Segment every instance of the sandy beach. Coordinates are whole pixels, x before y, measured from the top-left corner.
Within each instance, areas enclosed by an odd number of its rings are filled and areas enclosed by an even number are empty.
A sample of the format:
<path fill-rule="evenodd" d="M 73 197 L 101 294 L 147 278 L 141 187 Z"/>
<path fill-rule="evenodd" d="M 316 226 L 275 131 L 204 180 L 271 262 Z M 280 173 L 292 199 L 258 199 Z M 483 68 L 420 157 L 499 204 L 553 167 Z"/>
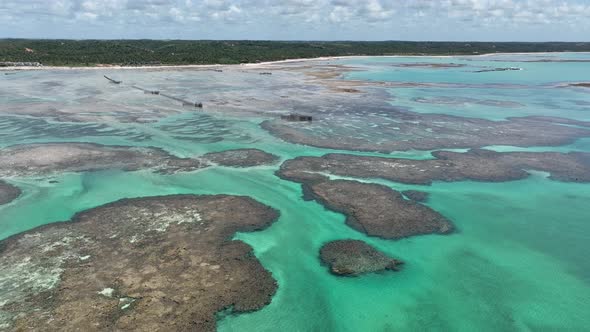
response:
<path fill-rule="evenodd" d="M 377 56 L 365 55 L 343 56 L 308 58 L 298 58 L 254 63 L 232 64 L 203 64 L 181 65 L 135 66 L 107 65 L 101 65 L 84 67 L 84 66 L 77 67 L 73 66 L 41 66 L 37 67 L 31 66 L 26 66 L 4 67 L 0 70 L 5 71 L 28 70 L 119 70 L 154 69 L 202 69 L 226 67 L 234 67 L 263 68 L 270 65 L 295 63 L 302 62 L 327 61 L 331 61 L 344 59 L 377 58 L 445 58 L 468 57 L 483 57 L 513 55 L 552 55 L 561 54 L 565 52 L 542 52 L 538 53 L 491 53 L 467 55 L 387 55 Z M 578 54 L 590 54 L 589 52 L 578 52 Z"/>

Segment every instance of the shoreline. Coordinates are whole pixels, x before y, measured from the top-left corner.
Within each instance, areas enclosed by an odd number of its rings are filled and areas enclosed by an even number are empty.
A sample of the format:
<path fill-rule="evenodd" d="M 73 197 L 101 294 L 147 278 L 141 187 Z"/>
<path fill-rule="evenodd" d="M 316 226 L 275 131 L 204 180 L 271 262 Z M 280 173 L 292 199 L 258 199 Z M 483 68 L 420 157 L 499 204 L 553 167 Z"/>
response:
<path fill-rule="evenodd" d="M 199 64 L 179 65 L 135 66 L 108 65 L 86 66 L 74 67 L 76 66 L 26 66 L 0 67 L 0 72 L 5 71 L 13 71 L 48 70 L 123 70 L 128 69 L 132 70 L 139 69 L 179 69 L 233 67 L 250 67 L 254 68 L 277 64 L 319 61 L 329 61 L 346 59 L 365 58 L 444 58 L 467 57 L 486 57 L 500 55 L 546 55 L 571 53 L 582 54 L 590 54 L 590 52 L 516 52 L 514 53 L 491 53 L 464 55 L 371 55 L 361 55 L 339 56 L 308 58 L 299 58 L 253 63 L 231 64 Z"/>

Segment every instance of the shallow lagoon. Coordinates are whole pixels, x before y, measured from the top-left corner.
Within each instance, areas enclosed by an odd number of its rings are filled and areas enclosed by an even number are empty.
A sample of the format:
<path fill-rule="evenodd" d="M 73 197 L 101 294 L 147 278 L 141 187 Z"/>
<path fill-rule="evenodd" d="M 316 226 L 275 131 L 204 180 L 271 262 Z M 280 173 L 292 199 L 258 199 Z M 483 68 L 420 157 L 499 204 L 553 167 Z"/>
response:
<path fill-rule="evenodd" d="M 278 281 L 280 287 L 271 304 L 258 312 L 239 315 L 220 315 L 219 331 L 284 331 L 495 330 L 584 330 L 590 323 L 590 269 L 585 250 L 590 237 L 590 185 L 551 181 L 539 172 L 524 180 L 502 183 L 455 182 L 413 187 L 379 180 L 395 189 L 422 189 L 432 194 L 427 204 L 454 222 L 458 231 L 448 236 L 421 236 L 395 241 L 370 238 L 344 225 L 344 216 L 326 210 L 319 204 L 302 200 L 300 186 L 274 176 L 278 165 L 244 169 L 216 167 L 185 174 L 159 175 L 147 171 L 125 172 L 119 170 L 57 175 L 50 178 L 6 179 L 24 189 L 23 197 L 0 208 L 0 238 L 44 224 L 70 218 L 74 213 L 122 198 L 180 193 L 248 195 L 281 211 L 280 221 L 264 231 L 236 235 L 254 248 L 256 256 Z M 235 70 L 222 77 L 213 72 L 171 71 L 125 71 L 127 77 L 187 97 L 194 97 L 207 85 L 207 99 L 241 93 L 262 100 L 255 116 L 246 117 L 214 109 L 204 115 L 130 90 L 106 85 L 98 71 L 49 72 L 20 72 L 0 80 L 0 146 L 36 142 L 81 141 L 115 145 L 156 146 L 182 157 L 241 147 L 256 147 L 280 156 L 284 160 L 303 155 L 321 155 L 334 151 L 290 144 L 276 138 L 259 128 L 258 123 L 281 110 L 272 99 L 293 87 L 272 86 L 255 76 Z M 555 88 L 556 83 L 582 81 L 590 63 L 528 63 L 529 55 L 465 58 L 356 58 L 330 62 L 364 69 L 346 74 L 348 79 L 407 82 L 461 83 L 461 87 L 418 87 L 388 88 L 391 104 L 419 112 L 429 112 L 495 119 L 526 115 L 550 115 L 582 120 L 590 120 L 590 94 L 584 89 Z M 318 250 L 325 241 L 347 238 L 361 239 L 407 262 L 402 272 L 351 278 L 335 278 L 319 263 Z M 160 115 L 152 122 L 122 121 L 122 117 L 105 118 L 92 113 L 92 121 L 60 121 L 44 114 L 33 116 L 12 111 L 40 101 L 62 107 L 86 108 L 94 103 L 98 108 L 127 115 L 133 108 Z M 412 98 L 462 97 L 507 100 L 523 105 L 519 107 L 486 106 L 473 103 L 439 105 L 415 102 Z M 394 67 L 390 64 L 419 62 L 465 63 L 467 67 L 446 69 Z M 517 149 L 523 151 L 590 151 L 587 138 L 565 147 Z M 523 66 L 523 71 L 473 73 L 466 70 L 487 66 Z M 409 158 L 429 158 L 429 151 L 410 151 L 391 155 Z M 66 86 L 39 89 L 44 81 L 61 81 Z M 569 59 L 588 55 L 554 54 L 550 57 Z M 287 71 L 276 76 L 279 81 L 294 74 Z M 521 84 L 519 89 L 506 89 L 502 84 Z M 514 150 L 510 147 L 493 147 L 498 150 Z M 99 98 L 92 103 L 82 98 Z M 480 87 L 491 82 L 499 86 Z"/>

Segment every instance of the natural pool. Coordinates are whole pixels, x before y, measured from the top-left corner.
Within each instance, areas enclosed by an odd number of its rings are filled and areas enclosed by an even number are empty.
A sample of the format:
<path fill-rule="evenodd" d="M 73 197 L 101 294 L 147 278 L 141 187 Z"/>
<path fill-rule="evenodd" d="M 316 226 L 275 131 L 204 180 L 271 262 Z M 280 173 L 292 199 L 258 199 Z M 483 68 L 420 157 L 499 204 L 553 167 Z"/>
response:
<path fill-rule="evenodd" d="M 300 185 L 275 176 L 278 165 L 240 169 L 216 167 L 165 176 L 145 170 L 127 172 L 116 170 L 58 174 L 47 177 L 3 179 L 23 189 L 22 197 L 0 208 L 0 239 L 45 224 L 69 219 L 74 213 L 124 198 L 183 193 L 247 195 L 282 212 L 279 221 L 263 231 L 235 235 L 253 247 L 256 257 L 278 282 L 278 290 L 271 303 L 257 312 L 219 317 L 219 331 L 380 331 L 451 330 L 472 331 L 585 330 L 590 323 L 590 265 L 586 257 L 590 231 L 590 184 L 558 182 L 546 178 L 546 174 L 535 172 L 525 180 L 495 183 L 463 181 L 420 186 L 373 180 L 398 190 L 419 189 L 431 194 L 426 204 L 452 221 L 457 228 L 453 234 L 416 236 L 400 240 L 388 240 L 365 236 L 344 224 L 344 215 L 329 211 L 314 201 L 303 201 Z M 108 145 L 155 146 L 181 157 L 198 156 L 211 151 L 256 147 L 286 160 L 301 156 L 320 156 L 336 150 L 287 143 L 260 128 L 259 123 L 282 111 L 296 110 L 301 103 L 313 110 L 313 102 L 322 95 L 304 100 L 305 82 L 292 70 L 282 69 L 269 81 L 236 69 L 227 69 L 223 78 L 213 72 L 145 70 L 114 72 L 128 79 L 149 84 L 186 97 L 203 97 L 211 103 L 228 96 L 255 104 L 256 111 L 247 116 L 236 113 L 249 105 L 219 105 L 201 114 L 133 91 L 107 85 L 96 70 L 19 72 L 0 79 L 0 146 L 46 142 L 90 142 Z M 554 87 L 562 83 L 583 81 L 590 63 L 552 62 L 526 62 L 529 55 L 444 58 L 357 58 L 329 61 L 333 64 L 355 67 L 358 71 L 348 72 L 346 80 L 428 83 L 433 86 L 384 87 L 384 101 L 413 112 L 446 114 L 495 120 L 528 115 L 558 116 L 581 121 L 590 121 L 590 94 L 588 89 Z M 401 272 L 346 278 L 331 275 L 318 259 L 319 247 L 328 240 L 358 238 L 407 263 Z M 559 147 L 493 147 L 497 150 L 590 152 L 589 140 L 584 138 Z M 335 126 L 356 125 L 355 110 L 360 114 L 365 110 L 352 108 L 340 117 L 336 110 L 329 114 Z M 395 64 L 417 62 L 466 64 L 456 68 L 399 67 Z M 411 150 L 384 155 L 406 158 L 427 159 L 430 152 Z M 475 68 L 521 67 L 525 70 L 474 73 Z M 473 100 L 511 101 L 515 107 L 481 105 Z M 296 102 L 281 103 L 281 94 L 299 92 Z M 545 55 L 554 60 L 572 58 L 571 54 Z M 11 286 L 0 281 L 0 296 Z M 376 155 L 380 153 L 345 151 L 351 154 Z M 138 115 L 154 121 L 134 121 Z M 586 53 L 576 57 L 590 59 Z"/>

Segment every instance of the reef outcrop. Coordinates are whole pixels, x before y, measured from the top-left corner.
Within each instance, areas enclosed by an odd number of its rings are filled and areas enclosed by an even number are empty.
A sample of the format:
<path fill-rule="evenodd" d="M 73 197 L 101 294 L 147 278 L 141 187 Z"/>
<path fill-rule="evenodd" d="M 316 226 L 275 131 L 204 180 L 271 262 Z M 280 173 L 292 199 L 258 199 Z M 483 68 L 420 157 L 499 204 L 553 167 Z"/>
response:
<path fill-rule="evenodd" d="M 208 166 L 198 159 L 182 158 L 171 155 L 162 149 L 138 147 L 111 146 L 88 143 L 48 143 L 46 144 L 38 144 L 18 145 L 0 149 L 0 176 L 4 177 L 23 176 L 41 176 L 55 173 L 92 171 L 108 169 L 122 169 L 128 171 L 144 169 L 151 169 L 157 172 L 167 174 L 182 171 L 191 171 Z"/>
<path fill-rule="evenodd" d="M 407 198 L 417 202 L 426 202 L 428 199 L 429 195 L 427 192 L 416 190 L 407 190 L 402 192 L 403 195 L 407 197 Z"/>
<path fill-rule="evenodd" d="M 366 113 L 354 114 L 355 110 L 345 109 L 346 117 L 339 113 L 324 115 L 330 120 L 319 120 L 308 126 L 299 126 L 294 124 L 272 120 L 265 121 L 261 125 L 263 129 L 284 140 L 293 143 L 331 149 L 390 153 L 394 151 L 447 149 L 454 148 L 480 148 L 493 145 L 501 145 L 525 147 L 538 146 L 556 146 L 570 144 L 579 138 L 590 137 L 590 122 L 559 118 L 538 116 L 509 118 L 502 121 L 497 121 L 440 114 L 421 114 L 388 107 L 375 107 L 368 106 L 357 106 Z"/>
<path fill-rule="evenodd" d="M 321 262 L 329 267 L 331 273 L 340 276 L 356 276 L 369 273 L 381 272 L 389 270 L 398 271 L 403 262 L 390 257 L 363 241 L 357 240 L 338 240 L 325 243 L 320 250 L 320 256 Z"/>
<path fill-rule="evenodd" d="M 213 163 L 224 166 L 233 167 L 250 167 L 276 164 L 280 157 L 258 149 L 239 149 L 208 153 L 199 158 L 180 158 L 170 154 L 162 149 L 149 147 L 112 146 L 89 143 L 47 143 L 45 144 L 32 144 L 11 146 L 0 150 L 0 176 L 11 177 L 45 176 L 57 173 L 95 171 L 109 169 L 121 169 L 127 171 L 146 169 L 162 174 L 171 174 L 179 172 L 187 172 L 209 167 Z"/>
<path fill-rule="evenodd" d="M 19 188 L 12 185 L 1 180 L 0 181 L 0 205 L 6 204 L 9 203 L 20 196 L 21 195 L 21 191 Z"/>
<path fill-rule="evenodd" d="M 573 83 L 569 84 L 569 86 L 574 87 L 579 87 L 590 88 L 590 82 L 583 82 L 579 83 Z"/>
<path fill-rule="evenodd" d="M 203 155 L 203 158 L 222 166 L 235 167 L 251 167 L 265 165 L 269 165 L 277 163 L 279 159 L 279 157 L 273 154 L 268 153 L 259 149 L 236 149 L 234 150 L 229 150 L 218 152 L 214 152 Z"/>
<path fill-rule="evenodd" d="M 122 200 L 79 213 L 69 222 L 49 224 L 9 238 L 0 242 L 0 327 L 15 330 L 58 331 L 135 330 L 166 331 L 214 331 L 216 324 L 215 314 L 222 310 L 241 312 L 257 310 L 269 303 L 277 287 L 276 282 L 255 258 L 251 247 L 241 241 L 231 240 L 233 233 L 261 230 L 278 218 L 278 212 L 247 197 L 220 195 L 211 196 L 173 195 Z"/>
<path fill-rule="evenodd" d="M 563 153 L 555 152 L 498 152 L 481 149 L 472 149 L 465 153 L 438 151 L 431 153 L 436 159 L 421 160 L 364 156 L 344 154 L 328 154 L 321 157 L 300 157 L 289 160 L 282 164 L 278 174 L 285 178 L 300 182 L 320 178 L 324 178 L 323 174 L 364 178 L 380 178 L 402 183 L 427 185 L 434 181 L 457 181 L 470 180 L 492 182 L 498 182 L 522 179 L 529 175 L 528 170 L 548 172 L 551 179 L 569 182 L 590 182 L 590 153 L 576 152 Z"/>
<path fill-rule="evenodd" d="M 438 151 L 433 153 L 434 159 L 421 160 L 364 156 L 344 154 L 328 154 L 321 157 L 299 157 L 285 161 L 277 172 L 278 177 L 303 184 L 304 198 L 316 200 L 328 208 L 346 215 L 346 223 L 353 228 L 371 236 L 394 239 L 417 235 L 434 233 L 445 234 L 453 230 L 452 224 L 443 216 L 425 205 L 417 203 L 426 199 L 425 193 L 407 191 L 402 193 L 411 200 L 404 199 L 402 194 L 386 186 L 349 180 L 331 180 L 329 175 L 360 178 L 379 178 L 402 183 L 427 185 L 435 181 L 458 181 L 469 180 L 495 182 L 523 179 L 529 175 L 528 170 L 548 172 L 551 179 L 570 182 L 590 182 L 590 154 L 578 152 L 563 153 L 551 152 L 498 152 L 480 149 L 473 149 L 465 153 Z"/>
<path fill-rule="evenodd" d="M 346 224 L 353 228 L 370 236 L 375 236 L 388 239 L 397 239 L 416 235 L 437 233 L 442 234 L 450 233 L 453 229 L 452 223 L 439 213 L 424 205 L 404 199 L 400 193 L 386 186 L 346 180 L 332 180 L 306 184 L 307 188 L 306 192 L 308 196 L 319 202 L 329 209 L 346 214 Z"/>

